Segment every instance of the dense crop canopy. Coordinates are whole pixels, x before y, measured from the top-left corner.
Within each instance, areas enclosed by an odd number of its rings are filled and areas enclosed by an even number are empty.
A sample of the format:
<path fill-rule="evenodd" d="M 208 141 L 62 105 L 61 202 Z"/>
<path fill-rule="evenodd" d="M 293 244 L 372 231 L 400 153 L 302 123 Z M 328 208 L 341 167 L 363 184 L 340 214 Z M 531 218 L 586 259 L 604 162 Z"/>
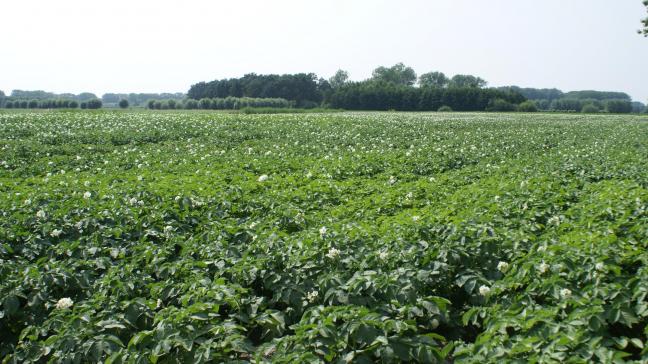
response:
<path fill-rule="evenodd" d="M 648 205 L 648 124 L 646 117 L 605 115 L 423 114 L 367 113 L 256 115 L 204 113 L 100 112 L 0 112 L 0 356 L 9 362 L 266 362 L 503 362 L 648 360 L 646 349 L 648 314 Z"/>

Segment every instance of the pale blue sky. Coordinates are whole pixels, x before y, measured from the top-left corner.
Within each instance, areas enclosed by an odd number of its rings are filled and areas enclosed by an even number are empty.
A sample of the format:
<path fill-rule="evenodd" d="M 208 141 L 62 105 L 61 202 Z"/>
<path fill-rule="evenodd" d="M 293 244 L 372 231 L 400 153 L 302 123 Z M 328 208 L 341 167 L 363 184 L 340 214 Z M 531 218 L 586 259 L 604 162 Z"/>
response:
<path fill-rule="evenodd" d="M 0 48 L 0 89 L 8 93 L 13 89 L 41 89 L 57 92 L 186 92 L 190 84 L 203 80 L 240 76 L 248 72 L 265 73 L 313 72 L 328 78 L 339 68 L 347 69 L 355 80 L 367 79 L 375 67 L 403 62 L 420 73 L 438 69 L 449 75 L 460 73 L 475 74 L 487 80 L 491 86 L 514 85 L 533 87 L 555 87 L 565 90 L 592 89 L 628 92 L 634 99 L 644 102 L 648 99 L 648 39 L 636 34 L 640 19 L 647 16 L 640 0 L 406 0 L 392 1 L 370 0 L 275 0 L 219 1 L 115 0 L 111 1 L 65 0 L 22 0 L 3 2 L 0 14 L 0 23 L 5 33 Z"/>

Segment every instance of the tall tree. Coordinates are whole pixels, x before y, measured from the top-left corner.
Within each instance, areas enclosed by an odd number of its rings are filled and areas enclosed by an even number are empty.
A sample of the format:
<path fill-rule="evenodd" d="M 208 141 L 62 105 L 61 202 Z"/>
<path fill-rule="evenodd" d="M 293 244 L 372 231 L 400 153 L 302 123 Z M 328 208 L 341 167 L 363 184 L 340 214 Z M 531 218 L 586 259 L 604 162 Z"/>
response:
<path fill-rule="evenodd" d="M 452 87 L 460 87 L 477 88 L 481 88 L 487 86 L 487 82 L 479 77 L 474 76 L 470 75 L 454 75 L 450 81 L 449 86 Z"/>
<path fill-rule="evenodd" d="M 431 72 L 423 74 L 419 77 L 419 85 L 422 87 L 426 87 L 443 88 L 448 86 L 449 80 L 445 74 L 441 72 Z"/>
<path fill-rule="evenodd" d="M 333 89 L 336 89 L 342 86 L 349 81 L 349 73 L 344 70 L 340 69 L 329 79 L 329 83 Z"/>
<path fill-rule="evenodd" d="M 386 67 L 382 66 L 377 68 L 373 71 L 372 78 L 377 81 L 382 81 L 399 85 L 406 85 L 410 86 L 414 84 L 417 80 L 417 76 L 414 70 L 410 67 L 406 66 L 402 63 L 398 63 L 391 67 Z"/>

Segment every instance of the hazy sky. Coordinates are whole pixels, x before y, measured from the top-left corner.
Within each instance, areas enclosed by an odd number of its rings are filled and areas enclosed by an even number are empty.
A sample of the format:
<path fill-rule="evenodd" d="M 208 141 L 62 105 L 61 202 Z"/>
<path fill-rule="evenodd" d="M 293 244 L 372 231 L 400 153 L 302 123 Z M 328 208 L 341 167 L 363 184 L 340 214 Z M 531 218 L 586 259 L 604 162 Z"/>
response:
<path fill-rule="evenodd" d="M 646 11 L 639 0 L 392 0 L 246 0 L 210 1 L 122 0 L 104 1 L 80 0 L 4 1 L 0 10 L 0 24 L 4 33 L 0 47 L 0 89 L 8 93 L 13 89 L 41 89 L 60 93 L 88 91 L 100 94 L 107 92 L 186 92 L 191 84 L 199 81 L 241 76 L 246 73 L 280 73 L 313 72 L 328 79 L 338 68 L 348 70 L 353 80 L 367 79 L 375 67 L 403 62 L 421 73 L 437 69 L 449 75 L 460 73 L 479 75 L 493 86 L 516 84 L 531 87 L 556 87 L 563 90 L 590 89 L 628 92 L 635 99 L 644 102 L 648 99 L 648 38 L 635 34 Z"/>

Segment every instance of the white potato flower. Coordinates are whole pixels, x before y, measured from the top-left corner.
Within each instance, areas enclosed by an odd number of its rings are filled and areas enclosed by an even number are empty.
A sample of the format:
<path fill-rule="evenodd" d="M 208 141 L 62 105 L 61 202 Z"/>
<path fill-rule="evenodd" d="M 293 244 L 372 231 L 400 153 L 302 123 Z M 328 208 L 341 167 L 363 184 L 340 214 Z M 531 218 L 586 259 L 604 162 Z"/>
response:
<path fill-rule="evenodd" d="M 605 264 L 602 262 L 598 262 L 597 264 L 596 262 L 595 269 L 598 271 L 604 271 L 605 269 Z"/>
<path fill-rule="evenodd" d="M 259 175 L 258 182 L 266 182 L 264 181 L 268 180 L 268 175 L 265 174 L 260 176 Z"/>
<path fill-rule="evenodd" d="M 537 268 L 537 269 L 541 275 L 542 274 L 546 273 L 549 269 L 550 267 L 548 263 L 542 262 Z"/>
<path fill-rule="evenodd" d="M 339 250 L 335 248 L 330 248 L 326 256 L 331 259 L 336 259 L 340 254 L 340 250 Z"/>
<path fill-rule="evenodd" d="M 509 267 L 509 263 L 502 261 L 500 261 L 497 266 L 497 268 L 500 272 L 504 272 L 503 273 L 507 271 Z"/>
<path fill-rule="evenodd" d="M 488 286 L 484 285 L 483 285 L 479 287 L 479 294 L 483 296 L 485 296 L 489 294 L 491 290 Z"/>
<path fill-rule="evenodd" d="M 437 319 L 433 319 L 431 322 L 432 329 L 434 329 L 438 328 L 439 324 L 439 321 Z"/>
<path fill-rule="evenodd" d="M 308 292 L 307 295 L 307 300 L 311 303 L 312 303 L 316 301 L 319 295 L 319 292 L 315 290 L 314 291 Z"/>
<path fill-rule="evenodd" d="M 63 298 L 62 298 L 57 301 L 56 306 L 57 309 L 67 309 L 71 308 L 74 302 L 73 301 L 73 300 L 67 297 Z"/>
<path fill-rule="evenodd" d="M 327 228 L 324 226 L 320 228 L 319 231 L 320 236 L 323 237 L 325 236 L 327 232 Z"/>
<path fill-rule="evenodd" d="M 572 295 L 572 291 L 569 289 L 565 288 L 560 291 L 560 296 L 564 298 L 568 298 Z"/>
<path fill-rule="evenodd" d="M 46 218 L 46 214 L 45 211 L 41 210 L 40 210 L 36 213 L 36 217 L 39 219 L 44 219 Z"/>
<path fill-rule="evenodd" d="M 62 230 L 58 229 L 54 229 L 54 230 L 50 232 L 50 236 L 55 237 L 59 237 L 63 232 Z"/>

